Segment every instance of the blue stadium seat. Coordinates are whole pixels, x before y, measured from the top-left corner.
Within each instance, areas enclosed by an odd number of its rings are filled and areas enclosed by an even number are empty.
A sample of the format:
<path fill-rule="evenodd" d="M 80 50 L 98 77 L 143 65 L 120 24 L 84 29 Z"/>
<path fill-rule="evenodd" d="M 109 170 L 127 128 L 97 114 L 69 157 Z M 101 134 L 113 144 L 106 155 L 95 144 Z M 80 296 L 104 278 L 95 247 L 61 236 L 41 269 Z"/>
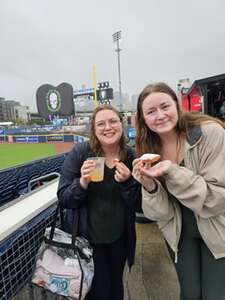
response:
<path fill-rule="evenodd" d="M 55 172 L 60 174 L 62 166 L 64 160 L 67 155 L 66 153 L 63 154 L 56 157 L 50 157 L 33 162 L 29 163 L 25 165 L 5 170 L 0 171 L 0 207 L 4 203 L 8 202 L 28 192 L 28 182 L 38 177 L 47 175 Z"/>

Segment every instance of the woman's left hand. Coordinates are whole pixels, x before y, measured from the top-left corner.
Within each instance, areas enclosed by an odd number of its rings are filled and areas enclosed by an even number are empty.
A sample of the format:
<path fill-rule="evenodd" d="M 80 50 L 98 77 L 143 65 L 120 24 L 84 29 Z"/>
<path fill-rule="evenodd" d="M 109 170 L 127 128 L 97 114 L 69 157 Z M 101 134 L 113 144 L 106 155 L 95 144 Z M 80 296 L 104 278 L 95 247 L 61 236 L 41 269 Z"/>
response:
<path fill-rule="evenodd" d="M 123 182 L 127 180 L 131 175 L 131 171 L 129 169 L 124 163 L 120 162 L 116 163 L 116 169 L 114 177 L 117 182 Z"/>
<path fill-rule="evenodd" d="M 158 177 L 160 177 L 166 175 L 169 169 L 172 164 L 173 163 L 169 160 L 164 160 L 156 164 L 152 167 L 148 167 L 147 165 L 142 167 L 140 170 L 141 175 L 153 178 Z"/>

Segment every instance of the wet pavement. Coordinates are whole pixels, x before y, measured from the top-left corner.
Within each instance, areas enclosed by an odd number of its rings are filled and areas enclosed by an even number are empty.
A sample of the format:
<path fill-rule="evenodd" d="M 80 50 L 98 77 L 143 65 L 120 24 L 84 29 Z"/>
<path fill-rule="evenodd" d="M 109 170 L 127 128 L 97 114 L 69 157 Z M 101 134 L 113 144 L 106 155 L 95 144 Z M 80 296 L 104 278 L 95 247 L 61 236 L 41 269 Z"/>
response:
<path fill-rule="evenodd" d="M 136 260 L 131 272 L 126 272 L 124 281 L 125 285 L 125 300 L 166 300 L 179 300 L 179 286 L 173 263 L 170 258 L 165 243 L 159 230 L 155 223 L 149 223 L 147 224 L 137 224 L 137 237 Z"/>

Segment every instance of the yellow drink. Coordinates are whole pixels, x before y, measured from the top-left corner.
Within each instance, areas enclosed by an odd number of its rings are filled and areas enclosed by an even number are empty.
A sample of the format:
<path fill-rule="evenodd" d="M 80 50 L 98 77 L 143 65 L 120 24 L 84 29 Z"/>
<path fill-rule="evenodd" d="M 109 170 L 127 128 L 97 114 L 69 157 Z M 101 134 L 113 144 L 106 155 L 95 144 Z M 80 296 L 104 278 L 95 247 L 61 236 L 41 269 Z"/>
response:
<path fill-rule="evenodd" d="M 100 171 L 102 170 L 96 169 L 95 169 L 91 175 L 91 181 L 95 182 L 99 182 L 102 181 L 104 176 L 103 177 L 104 173 L 102 172 Z"/>
<path fill-rule="evenodd" d="M 91 157 L 87 159 L 94 160 L 95 162 L 95 167 L 93 171 L 90 176 L 91 176 L 91 181 L 94 182 L 99 182 L 103 180 L 104 176 L 104 167 L 105 157 Z"/>

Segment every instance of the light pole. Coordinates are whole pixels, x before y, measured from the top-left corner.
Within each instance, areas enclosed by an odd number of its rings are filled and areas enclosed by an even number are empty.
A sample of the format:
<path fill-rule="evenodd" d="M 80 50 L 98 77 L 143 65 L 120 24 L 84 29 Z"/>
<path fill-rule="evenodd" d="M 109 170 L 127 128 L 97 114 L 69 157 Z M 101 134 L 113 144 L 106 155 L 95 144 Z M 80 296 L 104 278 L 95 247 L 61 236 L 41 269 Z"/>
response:
<path fill-rule="evenodd" d="M 122 111 L 122 95 L 121 82 L 121 78 L 120 61 L 120 51 L 122 51 L 121 47 L 120 49 L 119 41 L 121 38 L 121 30 L 117 32 L 116 32 L 112 35 L 113 39 L 113 43 L 114 42 L 116 47 L 115 51 L 117 52 L 118 64 L 118 68 L 119 84 L 119 110 Z"/>

